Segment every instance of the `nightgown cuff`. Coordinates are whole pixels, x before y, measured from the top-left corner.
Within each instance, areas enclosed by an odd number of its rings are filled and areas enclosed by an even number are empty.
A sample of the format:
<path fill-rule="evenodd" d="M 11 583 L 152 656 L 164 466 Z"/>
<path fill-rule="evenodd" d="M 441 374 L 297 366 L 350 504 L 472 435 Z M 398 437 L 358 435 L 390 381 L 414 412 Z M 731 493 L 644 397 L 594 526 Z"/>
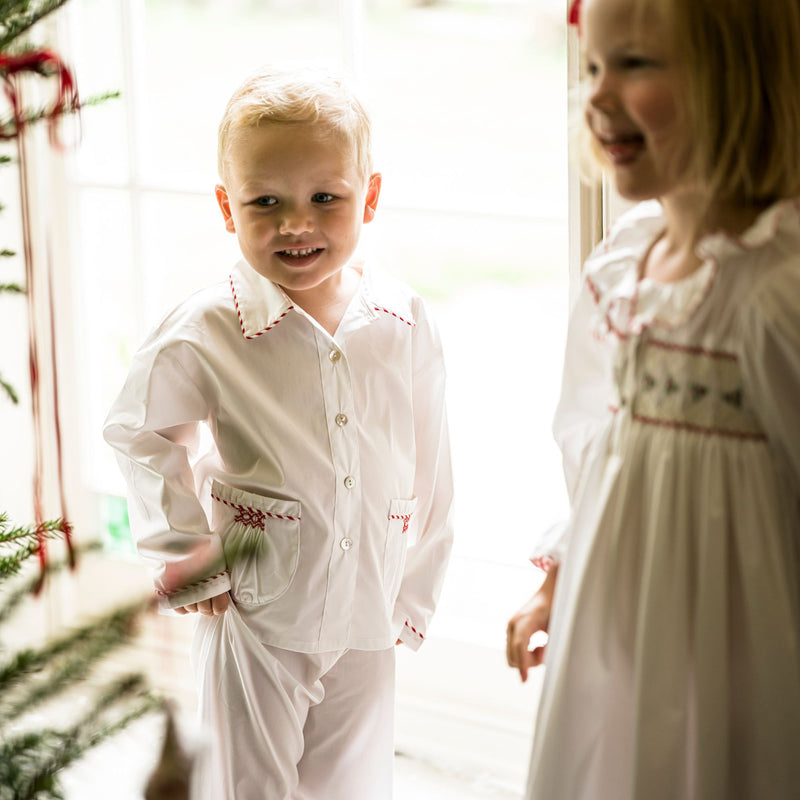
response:
<path fill-rule="evenodd" d="M 155 589 L 158 598 L 159 612 L 168 614 L 174 609 L 194 603 L 222 594 L 231 589 L 230 575 L 226 569 L 213 575 L 174 590 L 169 591 L 159 588 Z"/>
<path fill-rule="evenodd" d="M 537 568 L 545 572 L 549 572 L 551 568 L 561 561 L 566 550 L 568 526 L 568 521 L 562 521 L 547 528 L 542 534 L 529 558 L 530 562 Z"/>

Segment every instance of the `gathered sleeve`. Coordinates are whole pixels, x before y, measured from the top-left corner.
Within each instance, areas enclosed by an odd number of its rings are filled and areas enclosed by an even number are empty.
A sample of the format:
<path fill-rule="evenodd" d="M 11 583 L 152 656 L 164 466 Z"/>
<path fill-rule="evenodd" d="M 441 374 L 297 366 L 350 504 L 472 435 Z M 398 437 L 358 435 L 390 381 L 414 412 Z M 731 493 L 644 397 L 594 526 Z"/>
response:
<path fill-rule="evenodd" d="M 597 338 L 592 332 L 592 319 L 598 313 L 590 283 L 584 282 L 570 315 L 563 366 L 560 398 L 555 413 L 552 428 L 554 437 L 562 455 L 562 463 L 569 501 L 572 506 L 587 462 L 587 454 L 601 426 L 608 417 L 608 405 L 610 397 L 613 341 L 610 334 L 605 338 Z M 530 559 L 535 566 L 546 571 L 563 559 L 569 540 L 570 524 L 568 519 L 545 530 L 536 543 Z"/>
<path fill-rule="evenodd" d="M 153 570 L 157 594 L 162 609 L 176 608 L 223 593 L 230 588 L 220 537 L 210 530 L 208 519 L 198 497 L 190 461 L 200 444 L 200 426 L 209 416 L 207 393 L 200 388 L 202 382 L 191 345 L 184 342 L 162 349 L 154 336 L 136 355 L 126 381 L 106 420 L 103 437 L 114 449 L 128 488 L 128 503 L 132 531 L 139 553 Z"/>
<path fill-rule="evenodd" d="M 422 308 L 415 315 L 416 323 L 413 348 L 414 371 L 412 388 L 416 447 L 416 466 L 414 486 L 416 505 L 412 520 L 414 543 L 408 547 L 402 581 L 395 605 L 393 619 L 403 643 L 415 650 L 421 647 L 440 595 L 453 542 L 453 481 L 448 426 L 445 402 L 445 368 L 439 333 Z"/>
<path fill-rule="evenodd" d="M 800 426 L 797 421 L 800 407 L 800 264 L 796 260 L 793 264 L 777 269 L 756 289 L 742 313 L 743 369 L 749 399 L 768 437 L 772 449 L 776 454 L 796 493 L 800 499 Z"/>

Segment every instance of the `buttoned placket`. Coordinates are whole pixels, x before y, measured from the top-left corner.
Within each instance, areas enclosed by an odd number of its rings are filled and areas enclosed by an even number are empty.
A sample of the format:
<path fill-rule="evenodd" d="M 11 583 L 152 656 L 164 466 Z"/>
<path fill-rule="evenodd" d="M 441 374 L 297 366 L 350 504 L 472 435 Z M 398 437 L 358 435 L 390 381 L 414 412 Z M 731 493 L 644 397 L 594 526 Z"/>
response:
<path fill-rule="evenodd" d="M 329 566 L 327 590 L 319 637 L 325 638 L 328 630 L 334 631 L 340 623 L 342 617 L 349 619 L 355 598 L 359 555 L 359 538 L 361 527 L 361 485 L 357 426 L 355 422 L 354 395 L 348 362 L 344 347 L 321 328 L 315 327 L 315 340 L 318 352 L 322 390 L 335 483 L 331 553 Z"/>

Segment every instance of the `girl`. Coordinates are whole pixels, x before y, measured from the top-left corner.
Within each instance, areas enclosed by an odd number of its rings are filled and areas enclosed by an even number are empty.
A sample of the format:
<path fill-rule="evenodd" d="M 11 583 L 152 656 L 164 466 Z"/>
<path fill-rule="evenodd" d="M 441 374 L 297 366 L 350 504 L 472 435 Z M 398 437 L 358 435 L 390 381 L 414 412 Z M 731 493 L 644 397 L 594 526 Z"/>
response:
<path fill-rule="evenodd" d="M 800 238 L 800 8 L 799 0 L 584 0 L 580 21 L 588 78 L 585 124 L 595 151 L 625 199 L 642 202 L 621 219 L 585 265 L 583 286 L 570 320 L 562 393 L 553 428 L 564 457 L 572 514 L 563 530 L 539 544 L 534 563 L 550 569 L 540 589 L 508 624 L 508 661 L 525 679 L 529 668 L 543 662 L 543 648 L 528 649 L 532 633 L 548 630 L 547 670 L 539 713 L 527 797 L 539 800 L 732 800 L 779 800 L 800 797 Z"/>

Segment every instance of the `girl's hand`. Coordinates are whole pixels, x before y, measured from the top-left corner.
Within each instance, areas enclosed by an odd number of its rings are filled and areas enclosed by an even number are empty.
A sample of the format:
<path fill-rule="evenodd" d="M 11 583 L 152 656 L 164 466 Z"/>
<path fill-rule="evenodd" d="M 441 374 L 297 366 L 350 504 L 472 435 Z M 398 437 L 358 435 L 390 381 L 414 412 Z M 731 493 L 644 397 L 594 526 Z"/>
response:
<path fill-rule="evenodd" d="M 544 660 L 545 646 L 530 648 L 530 640 L 534 633 L 541 631 L 546 633 L 548 629 L 553 596 L 559 565 L 554 565 L 549 571 L 540 589 L 510 619 L 507 628 L 507 662 L 510 667 L 518 669 L 522 682 L 526 682 L 529 668 L 541 665 Z"/>
<path fill-rule="evenodd" d="M 199 613 L 206 616 L 223 615 L 228 608 L 229 604 L 229 595 L 226 591 L 225 593 L 181 607 L 173 609 L 180 615 L 184 615 L 190 613 Z"/>

